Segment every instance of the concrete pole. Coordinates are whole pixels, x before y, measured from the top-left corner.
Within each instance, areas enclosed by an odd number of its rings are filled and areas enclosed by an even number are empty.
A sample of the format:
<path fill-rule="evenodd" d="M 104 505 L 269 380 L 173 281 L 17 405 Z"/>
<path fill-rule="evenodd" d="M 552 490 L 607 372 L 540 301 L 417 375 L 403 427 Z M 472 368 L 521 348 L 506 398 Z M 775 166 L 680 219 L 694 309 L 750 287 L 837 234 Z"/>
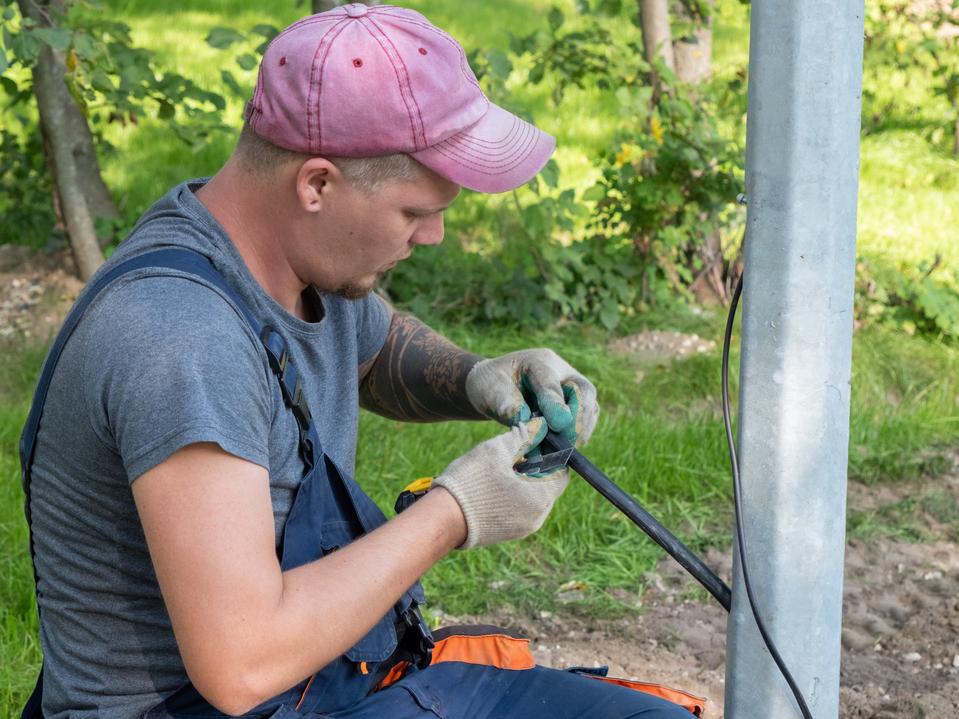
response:
<path fill-rule="evenodd" d="M 769 631 L 816 719 L 834 719 L 838 716 L 841 619 L 858 176 L 864 0 L 752 0 L 746 166 L 748 240 L 745 249 L 738 441 L 744 500 L 745 537 L 755 592 Z M 733 601 L 727 632 L 726 716 L 736 719 L 790 718 L 802 716 L 755 626 L 743 585 L 741 556 L 734 553 Z"/>

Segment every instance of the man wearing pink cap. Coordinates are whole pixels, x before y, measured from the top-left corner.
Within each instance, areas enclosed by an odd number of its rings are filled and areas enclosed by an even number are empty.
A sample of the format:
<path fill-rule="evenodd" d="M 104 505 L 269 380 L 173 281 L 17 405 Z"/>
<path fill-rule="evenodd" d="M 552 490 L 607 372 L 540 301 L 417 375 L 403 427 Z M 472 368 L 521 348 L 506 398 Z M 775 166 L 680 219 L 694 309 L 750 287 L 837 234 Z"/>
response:
<path fill-rule="evenodd" d="M 689 715 L 676 703 L 582 674 L 535 667 L 524 640 L 502 629 L 486 628 L 429 633 L 417 608 L 426 601 L 417 579 L 449 552 L 520 538 L 538 529 L 568 482 L 568 469 L 533 477 L 512 469 L 552 429 L 578 445 L 589 439 L 599 413 L 592 384 L 548 349 L 526 350 L 490 360 L 465 352 L 372 294 L 377 278 L 420 245 L 437 245 L 443 238 L 443 213 L 463 187 L 485 192 L 507 192 L 536 176 L 554 150 L 554 139 L 494 105 L 482 93 L 458 43 L 410 9 L 353 4 L 299 21 L 276 37 L 264 56 L 237 150 L 215 177 L 180 184 L 156 204 L 87 286 L 49 354 L 20 446 L 46 663 L 24 717 L 123 719 L 199 716 L 294 717 L 674 717 Z M 389 522 L 353 479 L 359 406 L 401 421 L 495 419 L 511 428 L 451 463 L 422 499 Z M 659 690 L 694 711 L 696 699 Z"/>

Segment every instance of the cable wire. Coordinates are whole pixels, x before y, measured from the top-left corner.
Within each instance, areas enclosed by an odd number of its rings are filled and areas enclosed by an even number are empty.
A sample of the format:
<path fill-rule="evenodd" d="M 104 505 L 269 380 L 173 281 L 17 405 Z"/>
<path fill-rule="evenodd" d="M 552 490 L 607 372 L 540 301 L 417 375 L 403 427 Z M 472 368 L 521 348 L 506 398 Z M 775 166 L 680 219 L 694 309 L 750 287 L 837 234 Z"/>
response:
<path fill-rule="evenodd" d="M 728 316 L 724 339 L 722 362 L 722 398 L 724 421 L 731 462 L 734 487 L 735 517 L 737 537 L 744 583 L 750 607 L 758 629 L 773 659 L 794 695 L 804 719 L 813 719 L 805 699 L 775 645 L 762 618 L 752 585 L 746 548 L 744 523 L 742 509 L 742 492 L 737 451 L 731 425 L 728 383 L 729 356 L 734 319 L 743 286 L 743 279 L 740 275 L 732 300 Z"/>

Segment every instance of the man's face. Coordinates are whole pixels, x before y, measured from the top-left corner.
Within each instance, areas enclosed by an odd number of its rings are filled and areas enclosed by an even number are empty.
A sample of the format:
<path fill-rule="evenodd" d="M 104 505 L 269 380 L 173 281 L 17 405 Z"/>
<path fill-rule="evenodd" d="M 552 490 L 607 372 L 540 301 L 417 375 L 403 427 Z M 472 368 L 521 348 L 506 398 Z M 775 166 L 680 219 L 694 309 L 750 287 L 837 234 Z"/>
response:
<path fill-rule="evenodd" d="M 415 182 L 389 185 L 374 195 L 368 195 L 348 185 L 341 186 L 331 197 L 329 212 L 323 213 L 322 224 L 318 229 L 324 236 L 323 248 L 310 279 L 321 292 L 337 294 L 347 299 L 358 299 L 366 296 L 377 284 L 379 277 L 411 254 L 415 245 L 436 245 L 442 241 L 444 232 L 443 213 L 459 193 L 459 186 L 424 168 L 423 176 Z"/>

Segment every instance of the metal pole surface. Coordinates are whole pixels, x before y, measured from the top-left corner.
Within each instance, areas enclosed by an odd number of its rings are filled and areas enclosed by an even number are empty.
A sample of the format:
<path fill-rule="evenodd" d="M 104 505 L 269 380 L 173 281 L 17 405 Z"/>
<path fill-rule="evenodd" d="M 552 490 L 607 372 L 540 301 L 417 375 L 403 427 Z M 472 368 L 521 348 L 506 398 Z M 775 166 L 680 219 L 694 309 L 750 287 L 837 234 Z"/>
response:
<path fill-rule="evenodd" d="M 748 236 L 745 249 L 738 439 L 743 493 L 746 548 L 759 605 L 772 636 L 816 719 L 836 719 L 839 705 L 839 674 L 857 205 L 864 0 L 752 0 L 746 162 Z M 745 592 L 739 549 L 734 552 L 733 602 L 727 630 L 726 718 L 757 719 L 800 717 L 799 709 L 758 634 Z"/>

